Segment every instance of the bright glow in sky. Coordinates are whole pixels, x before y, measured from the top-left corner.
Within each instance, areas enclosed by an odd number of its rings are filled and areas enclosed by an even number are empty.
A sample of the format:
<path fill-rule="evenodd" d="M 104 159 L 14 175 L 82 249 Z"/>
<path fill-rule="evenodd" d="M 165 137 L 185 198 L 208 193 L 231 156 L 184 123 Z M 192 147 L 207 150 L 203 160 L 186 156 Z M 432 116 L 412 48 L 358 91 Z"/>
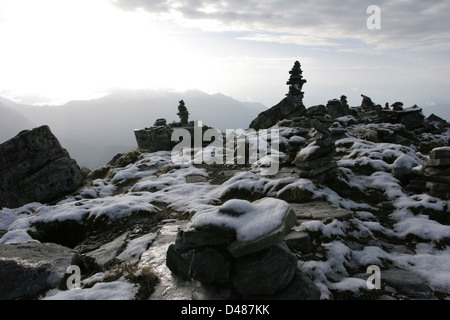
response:
<path fill-rule="evenodd" d="M 220 92 L 241 100 L 253 100 L 271 106 L 281 100 L 287 91 L 288 72 L 296 59 L 300 61 L 307 83 L 304 87 L 306 105 L 325 103 L 343 94 L 347 95 L 351 105 L 359 105 L 361 93 L 371 96 L 378 103 L 402 101 L 406 104 L 424 104 L 428 102 L 450 102 L 450 29 L 447 15 L 450 10 L 449 0 L 437 1 L 404 0 L 400 2 L 376 1 L 381 9 L 381 30 L 370 30 L 366 28 L 367 8 L 374 1 L 337 1 L 255 0 L 153 0 L 0 0 L 0 95 L 27 103 L 56 101 L 63 102 L 73 99 L 86 99 L 105 94 L 116 88 L 172 88 L 178 90 L 197 89 L 210 93 Z"/>

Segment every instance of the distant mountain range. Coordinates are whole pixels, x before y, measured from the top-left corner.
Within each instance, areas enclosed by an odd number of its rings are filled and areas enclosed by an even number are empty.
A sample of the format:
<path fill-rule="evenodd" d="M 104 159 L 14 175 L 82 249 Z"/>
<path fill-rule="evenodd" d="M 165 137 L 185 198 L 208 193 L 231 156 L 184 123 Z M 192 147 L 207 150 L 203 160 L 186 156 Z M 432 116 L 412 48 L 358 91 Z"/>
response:
<path fill-rule="evenodd" d="M 262 111 L 267 108 L 263 105 L 258 103 L 242 102 L 222 94 L 209 94 L 193 90 L 182 93 L 166 91 L 140 90 L 120 90 L 99 99 L 80 101 L 72 101 L 60 106 L 35 106 L 19 104 L 0 97 L 0 143 L 11 138 L 21 131 L 45 124 L 49 126 L 61 143 L 77 161 L 80 166 L 86 166 L 92 169 L 105 164 L 118 153 L 129 151 L 137 147 L 134 135 L 134 129 L 149 127 L 159 118 L 165 118 L 168 123 L 179 120 L 177 115 L 179 101 L 183 99 L 190 113 L 190 120 L 199 120 L 204 124 L 221 130 L 230 129 L 246 129 L 251 121 Z"/>
<path fill-rule="evenodd" d="M 0 96 L 0 143 L 4 142 L 23 130 L 46 124 L 81 167 L 85 166 L 93 169 L 105 164 L 118 153 L 129 151 L 137 147 L 133 129 L 151 127 L 157 118 L 165 118 L 168 123 L 179 120 L 177 115 L 179 101 L 183 99 L 190 113 L 190 120 L 203 120 L 203 124 L 223 130 L 228 129 L 247 129 L 250 123 L 260 112 L 264 111 L 267 107 L 259 103 L 242 102 L 220 93 L 210 95 L 196 90 L 191 90 L 183 93 L 164 90 L 118 90 L 104 97 L 92 100 L 72 101 L 60 106 L 39 106 L 18 104 Z M 450 117 L 450 106 L 445 104 L 437 104 L 423 107 L 424 114 L 428 116 L 433 113 L 448 121 Z"/>

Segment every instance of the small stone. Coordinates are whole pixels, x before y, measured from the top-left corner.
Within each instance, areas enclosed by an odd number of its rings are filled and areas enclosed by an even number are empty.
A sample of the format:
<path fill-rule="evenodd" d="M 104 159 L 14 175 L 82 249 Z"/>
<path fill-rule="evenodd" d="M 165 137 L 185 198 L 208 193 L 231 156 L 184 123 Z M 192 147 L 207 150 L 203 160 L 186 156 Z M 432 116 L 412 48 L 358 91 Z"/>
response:
<path fill-rule="evenodd" d="M 311 241 L 309 236 L 308 233 L 299 231 L 292 231 L 284 238 L 285 242 L 291 251 L 297 252 L 301 252 L 302 254 L 306 254 L 311 252 Z"/>
<path fill-rule="evenodd" d="M 207 177 L 206 177 L 202 175 L 191 175 L 186 177 L 186 183 L 197 183 L 208 182 Z"/>

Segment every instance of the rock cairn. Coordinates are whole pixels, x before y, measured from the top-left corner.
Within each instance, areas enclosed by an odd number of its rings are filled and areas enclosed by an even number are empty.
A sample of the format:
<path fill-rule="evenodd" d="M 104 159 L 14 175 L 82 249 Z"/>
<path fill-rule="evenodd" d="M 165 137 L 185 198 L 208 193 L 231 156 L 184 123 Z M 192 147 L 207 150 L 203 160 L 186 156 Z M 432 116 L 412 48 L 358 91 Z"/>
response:
<path fill-rule="evenodd" d="M 176 128 L 186 129 L 190 133 L 190 137 L 194 137 L 195 128 L 196 124 L 200 126 L 200 122 L 193 121 L 189 121 L 189 112 L 185 104 L 184 100 L 180 100 L 177 114 L 181 121 L 168 124 L 166 119 L 162 118 L 157 119 L 154 123 L 153 126 L 134 130 L 135 136 L 137 142 L 138 148 L 146 150 L 150 152 L 169 151 L 173 149 L 180 141 L 172 140 L 172 135 Z M 205 125 L 201 125 L 202 137 L 206 130 L 211 129 L 211 128 Z M 194 146 L 194 142 L 191 138 L 191 145 Z M 208 144 L 204 142 L 202 146 L 206 146 Z"/>
<path fill-rule="evenodd" d="M 290 77 L 286 84 L 289 85 L 289 91 L 287 95 L 294 96 L 299 96 L 301 100 L 302 98 L 303 100 L 304 92 L 301 91 L 303 86 L 307 81 L 303 79 L 301 67 L 299 61 L 295 61 L 293 68 L 289 71 Z"/>
<path fill-rule="evenodd" d="M 320 295 L 317 289 L 310 279 L 299 270 L 297 256 L 292 253 L 285 243 L 284 239 L 296 222 L 296 215 L 288 203 L 282 200 L 271 198 L 265 198 L 251 203 L 245 200 L 231 199 L 221 206 L 213 209 L 200 212 L 193 216 L 188 226 L 178 231 L 175 243 L 170 245 L 167 252 L 166 265 L 175 275 L 187 281 L 197 280 L 220 298 L 231 299 L 265 298 L 270 299 L 318 299 Z"/>
<path fill-rule="evenodd" d="M 180 123 L 185 125 L 188 124 L 189 114 L 189 113 L 185 105 L 184 99 L 179 101 L 178 111 L 177 115 L 178 115 L 180 119 Z"/>
<path fill-rule="evenodd" d="M 303 103 L 304 92 L 302 92 L 302 88 L 306 81 L 303 77 L 300 64 L 297 60 L 289 73 L 291 75 L 287 83 L 289 86 L 289 91 L 285 98 L 276 105 L 269 109 L 261 113 L 253 120 L 249 126 L 249 128 L 257 130 L 270 128 L 275 125 L 280 121 L 286 119 L 290 119 L 306 115 L 306 109 Z"/>
<path fill-rule="evenodd" d="M 343 95 L 340 100 L 336 99 L 329 100 L 326 106 L 329 115 L 334 119 L 347 115 L 351 115 L 351 111 L 350 109 L 347 101 L 347 97 Z"/>
<path fill-rule="evenodd" d="M 316 140 L 312 142 L 306 147 L 300 150 L 295 159 L 294 162 L 297 168 L 298 175 L 302 178 L 307 178 L 318 183 L 323 183 L 334 175 L 337 165 L 333 158 L 335 154 L 335 143 L 331 136 L 330 130 L 327 128 L 317 120 L 310 121 L 316 130 Z"/>
<path fill-rule="evenodd" d="M 424 162 L 420 171 L 415 171 L 416 175 L 419 180 L 412 181 L 413 185 L 417 188 L 417 186 L 424 191 L 428 192 L 431 195 L 446 200 L 450 199 L 450 147 L 440 147 L 432 150 Z"/>

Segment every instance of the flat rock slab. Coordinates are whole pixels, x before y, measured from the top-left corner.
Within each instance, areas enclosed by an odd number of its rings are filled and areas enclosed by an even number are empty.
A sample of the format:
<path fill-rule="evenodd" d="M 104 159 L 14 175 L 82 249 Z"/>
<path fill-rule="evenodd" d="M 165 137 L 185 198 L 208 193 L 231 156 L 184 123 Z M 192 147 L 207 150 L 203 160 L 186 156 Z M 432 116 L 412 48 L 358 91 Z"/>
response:
<path fill-rule="evenodd" d="M 332 219 L 345 220 L 351 217 L 352 215 L 350 212 L 344 209 L 335 207 L 327 202 L 311 202 L 307 203 L 290 203 L 291 208 L 292 208 L 296 215 L 297 219 L 302 220 L 321 220 Z"/>
<path fill-rule="evenodd" d="M 398 269 L 391 269 L 387 270 L 381 270 L 381 282 L 387 284 L 395 289 L 399 292 L 411 297 L 424 298 L 428 298 L 432 296 L 432 291 L 426 282 L 421 278 L 412 272 L 406 270 Z"/>
<path fill-rule="evenodd" d="M 0 299 L 10 300 L 11 299 L 31 297 L 45 290 L 58 287 L 65 275 L 68 267 L 78 263 L 79 256 L 77 251 L 52 243 L 45 243 L 32 242 L 21 244 L 6 244 L 0 245 Z"/>
<path fill-rule="evenodd" d="M 101 270 L 106 271 L 110 265 L 114 262 L 119 250 L 125 246 L 126 239 L 129 232 L 126 232 L 112 241 L 91 252 L 84 254 L 93 259 L 95 263 Z"/>
<path fill-rule="evenodd" d="M 186 176 L 186 183 L 201 183 L 209 181 L 207 180 L 209 179 L 205 176 L 201 175 L 188 175 L 190 176 Z"/>

